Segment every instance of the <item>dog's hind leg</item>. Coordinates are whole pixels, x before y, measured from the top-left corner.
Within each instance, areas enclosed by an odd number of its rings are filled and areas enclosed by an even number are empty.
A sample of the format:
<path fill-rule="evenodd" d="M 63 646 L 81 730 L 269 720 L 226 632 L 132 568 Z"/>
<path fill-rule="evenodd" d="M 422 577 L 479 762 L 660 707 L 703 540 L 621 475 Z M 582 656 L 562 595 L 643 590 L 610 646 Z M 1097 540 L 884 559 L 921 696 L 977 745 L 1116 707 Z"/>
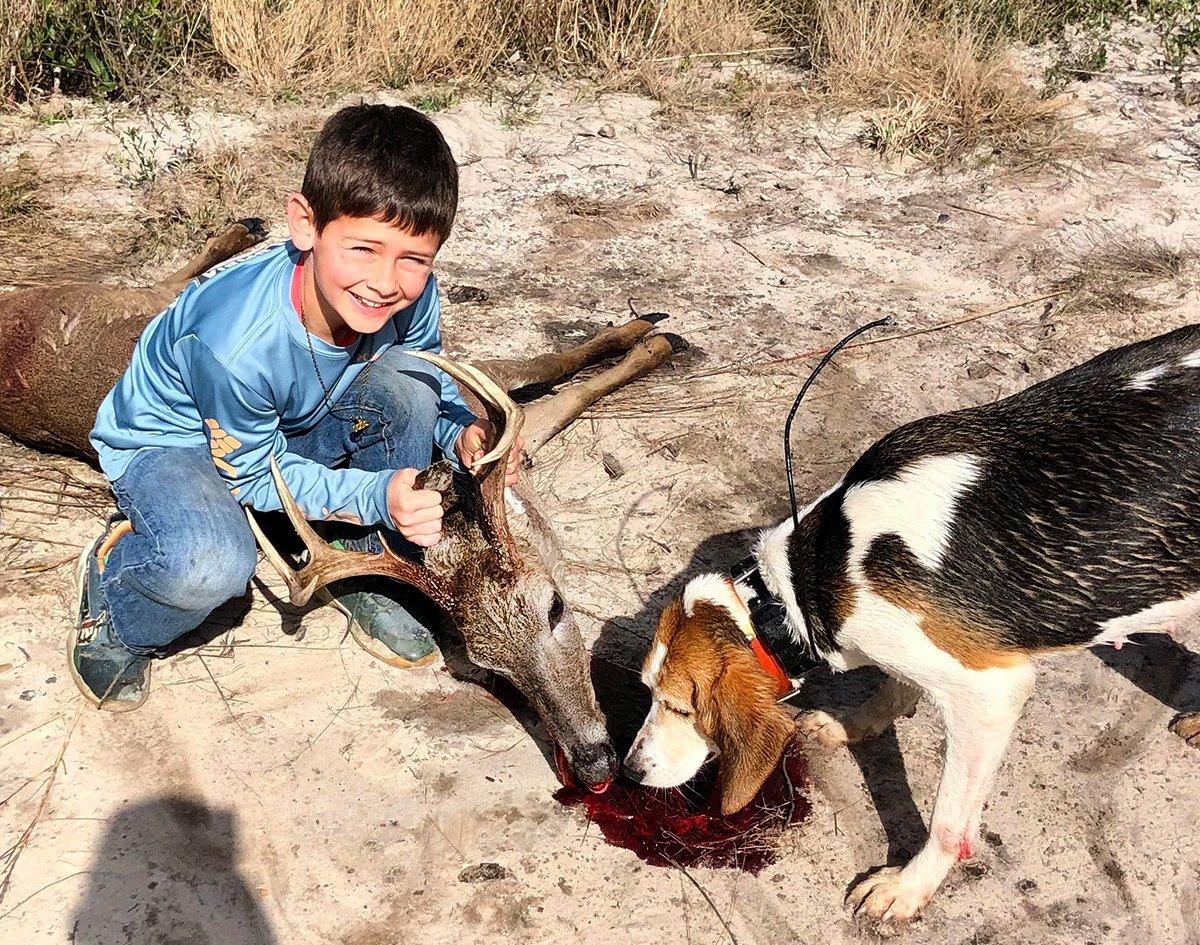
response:
<path fill-rule="evenodd" d="M 912 715 L 920 698 L 921 691 L 889 675 L 883 685 L 875 695 L 860 705 L 837 716 L 818 710 L 802 713 L 797 719 L 797 727 L 802 733 L 826 747 L 836 747 L 871 739 L 887 730 L 898 717 Z"/>
<path fill-rule="evenodd" d="M 916 915 L 927 903 L 956 862 L 971 857 L 978 833 L 983 804 L 1019 717 L 1034 686 L 1034 670 L 1028 661 L 980 670 L 961 669 L 953 678 L 930 679 L 926 689 L 942 710 L 946 728 L 946 755 L 928 839 L 921 851 L 903 868 L 882 868 L 852 889 L 846 900 L 871 916 L 904 921 Z"/>

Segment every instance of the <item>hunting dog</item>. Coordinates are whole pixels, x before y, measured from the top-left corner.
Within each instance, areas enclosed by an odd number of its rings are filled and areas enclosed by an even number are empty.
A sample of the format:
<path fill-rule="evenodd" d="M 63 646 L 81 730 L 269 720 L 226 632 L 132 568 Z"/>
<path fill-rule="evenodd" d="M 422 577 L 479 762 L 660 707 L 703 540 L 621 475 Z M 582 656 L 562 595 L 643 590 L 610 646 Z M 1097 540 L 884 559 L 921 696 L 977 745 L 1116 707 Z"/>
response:
<path fill-rule="evenodd" d="M 664 611 L 641 673 L 653 696 L 652 708 L 626 759 L 625 772 L 648 786 L 669 787 L 688 781 L 710 755 L 721 755 L 721 808 L 734 811 L 752 799 L 791 736 L 794 722 L 775 700 L 790 688 L 787 651 L 803 644 L 838 672 L 872 664 L 888 674 L 886 685 L 866 703 L 839 717 L 816 710 L 799 716 L 798 729 L 824 746 L 837 746 L 878 735 L 927 695 L 941 711 L 946 731 L 945 759 L 927 843 L 905 866 L 879 869 L 851 890 L 846 901 L 869 916 L 909 920 L 925 906 L 956 862 L 972 856 L 986 796 L 1036 678 L 1032 657 L 1051 651 L 1121 643 L 1132 633 L 1181 633 L 1200 617 L 1200 324 L 1114 350 L 998 402 L 918 420 L 890 433 L 867 450 L 843 478 L 805 510 L 759 535 L 755 554 L 763 582 L 786 611 L 785 631 L 771 640 L 756 632 L 748 613 L 750 588 L 719 575 L 700 575 Z M 1192 746 L 1200 745 L 1200 712 L 1179 717 L 1171 727 Z"/>

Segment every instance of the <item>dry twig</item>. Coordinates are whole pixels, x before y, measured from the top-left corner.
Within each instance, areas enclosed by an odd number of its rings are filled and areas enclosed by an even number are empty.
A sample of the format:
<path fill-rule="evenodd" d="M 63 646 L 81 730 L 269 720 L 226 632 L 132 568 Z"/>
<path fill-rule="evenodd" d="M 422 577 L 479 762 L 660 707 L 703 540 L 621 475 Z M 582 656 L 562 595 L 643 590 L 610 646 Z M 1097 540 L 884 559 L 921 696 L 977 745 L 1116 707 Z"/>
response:
<path fill-rule="evenodd" d="M 4 870 L 3 877 L 0 881 L 0 904 L 2 904 L 10 887 L 13 874 L 20 856 L 28 845 L 35 829 L 40 820 L 54 786 L 59 768 L 71 739 L 85 708 L 82 702 L 64 738 L 61 746 L 51 768 L 47 783 L 33 818 L 16 842 L 0 857 L 4 862 Z"/>

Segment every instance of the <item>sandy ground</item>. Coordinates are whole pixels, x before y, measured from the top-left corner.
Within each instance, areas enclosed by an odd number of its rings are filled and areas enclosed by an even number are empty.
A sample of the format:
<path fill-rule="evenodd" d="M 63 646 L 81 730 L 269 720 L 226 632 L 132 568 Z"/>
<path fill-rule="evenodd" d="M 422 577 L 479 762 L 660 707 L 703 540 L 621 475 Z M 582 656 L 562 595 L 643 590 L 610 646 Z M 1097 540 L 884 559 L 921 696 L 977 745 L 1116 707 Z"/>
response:
<path fill-rule="evenodd" d="M 71 555 L 96 532 L 103 509 L 86 485 L 103 482 L 82 464 L 43 457 L 3 440 L 0 459 L 11 474 L 0 500 L 6 567 L 0 588 L 0 847 L 22 849 L 0 910 L 0 943 L 343 943 L 609 940 L 623 942 L 861 942 L 896 934 L 931 943 L 1200 943 L 1200 758 L 1166 730 L 1175 711 L 1200 707 L 1200 659 L 1165 642 L 1049 659 L 985 813 L 985 840 L 976 859 L 955 872 L 917 927 L 897 933 L 854 922 L 840 904 L 853 877 L 920 846 L 940 770 L 941 726 L 929 705 L 868 746 L 811 756 L 813 814 L 761 875 L 695 869 L 690 879 L 608 846 L 577 810 L 559 807 L 539 727 L 480 683 L 455 679 L 440 664 L 410 673 L 388 669 L 356 648 L 335 613 L 284 608 L 265 564 L 250 595 L 214 616 L 193 644 L 157 667 L 151 701 L 131 717 L 85 711 L 65 669 L 63 645 L 72 614 Z M 446 305 L 449 347 L 472 356 L 501 356 L 568 343 L 625 314 L 627 303 L 672 313 L 668 326 L 693 344 L 672 366 L 599 407 L 543 452 L 532 474 L 571 560 L 567 590 L 598 658 L 593 672 L 618 738 L 628 736 L 643 695 L 634 673 L 662 603 L 687 575 L 740 558 L 750 529 L 778 520 L 787 506 L 780 433 L 785 412 L 811 361 L 788 361 L 883 313 L 897 317 L 895 336 L 840 357 L 802 410 L 794 433 L 800 495 L 813 495 L 834 480 L 866 445 L 901 421 L 1011 393 L 1108 347 L 1197 320 L 1200 304 L 1191 276 L 1134 282 L 1118 306 L 1030 304 L 948 328 L 943 323 L 1052 292 L 1097 243 L 1141 234 L 1179 246 L 1196 233 L 1200 142 L 1193 115 L 1129 52 L 1107 76 L 1073 88 L 1075 125 L 1094 145 L 1092 156 L 1060 166 L 976 168 L 945 173 L 880 163 L 854 140 L 862 121 L 783 109 L 750 120 L 729 112 L 661 113 L 650 99 L 560 91 L 539 96 L 535 121 L 510 127 L 498 106 L 470 99 L 436 116 L 465 167 L 461 221 L 439 267 L 444 287 L 478 286 L 488 301 Z M 24 150 L 116 203 L 133 200 L 94 150 L 107 132 L 87 117 L 50 127 L 1 116 L 5 160 Z M 869 690 L 869 673 L 814 680 L 801 702 L 844 705 Z M 247 112 L 209 121 L 204 147 L 248 140 L 258 118 Z M 459 873 L 481 861 L 503 864 L 510 877 L 470 884 Z M 612 481 L 601 465 L 607 452 L 627 471 Z"/>

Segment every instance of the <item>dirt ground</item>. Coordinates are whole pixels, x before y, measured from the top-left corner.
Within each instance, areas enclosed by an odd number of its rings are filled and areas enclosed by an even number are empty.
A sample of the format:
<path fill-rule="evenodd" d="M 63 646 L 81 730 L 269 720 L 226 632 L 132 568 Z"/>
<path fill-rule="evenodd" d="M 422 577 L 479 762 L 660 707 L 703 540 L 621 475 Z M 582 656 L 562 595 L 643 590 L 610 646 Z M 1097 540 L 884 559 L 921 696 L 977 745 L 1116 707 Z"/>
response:
<path fill-rule="evenodd" d="M 437 664 L 414 672 L 393 671 L 356 648 L 336 613 L 281 606 L 278 582 L 264 563 L 250 595 L 217 613 L 188 646 L 156 667 L 150 702 L 126 718 L 84 710 L 63 662 L 72 614 L 72 557 L 97 531 L 106 503 L 95 471 L 0 440 L 0 554 L 0 847 L 20 850 L 0 910 L 0 942 L 28 944 L 457 942 L 864 942 L 897 935 L 928 943 L 1200 943 L 1200 757 L 1166 730 L 1174 712 L 1200 707 L 1200 658 L 1165 641 L 1048 659 L 985 813 L 985 840 L 976 859 L 957 869 L 918 925 L 900 932 L 855 922 L 840 905 L 853 877 L 919 847 L 937 784 L 943 735 L 930 705 L 871 744 L 811 756 L 813 816 L 786 836 L 777 863 L 760 873 L 652 868 L 606 843 L 578 810 L 558 806 L 542 733 L 522 709 Z M 813 361 L 795 358 L 884 313 L 899 322 L 827 369 L 800 413 L 794 435 L 799 495 L 819 493 L 877 436 L 914 417 L 1006 396 L 1104 349 L 1200 319 L 1199 282 L 1162 258 L 1195 236 L 1200 195 L 1200 129 L 1136 48 L 1127 48 L 1103 77 L 1072 87 L 1071 122 L 1090 150 L 1082 159 L 1032 166 L 989 162 L 948 172 L 881 162 L 856 141 L 862 117 L 794 107 L 760 114 L 662 109 L 651 99 L 573 89 L 540 93 L 520 122 L 494 102 L 470 98 L 435 115 L 463 165 L 462 215 L 438 267 L 445 291 L 481 288 L 486 300 L 445 304 L 449 349 L 470 356 L 504 356 L 567 344 L 637 308 L 671 313 L 664 326 L 692 344 L 673 364 L 596 408 L 541 453 L 532 475 L 571 561 L 566 589 L 597 657 L 593 674 L 618 739 L 628 738 L 644 697 L 635 673 L 661 605 L 687 576 L 740 559 L 748 534 L 786 511 L 781 435 L 784 414 Z M 137 192 L 117 179 L 112 128 L 86 113 L 51 126 L 21 114 L 0 115 L 0 162 L 24 155 L 95 201 L 97 222 L 137 213 Z M 251 143 L 267 112 L 196 112 L 200 151 Z M 844 705 L 869 692 L 869 673 L 812 681 L 800 703 Z M 499 862 L 507 878 L 462 882 L 464 867 Z M 626 470 L 614 480 L 604 470 L 606 454 Z"/>

